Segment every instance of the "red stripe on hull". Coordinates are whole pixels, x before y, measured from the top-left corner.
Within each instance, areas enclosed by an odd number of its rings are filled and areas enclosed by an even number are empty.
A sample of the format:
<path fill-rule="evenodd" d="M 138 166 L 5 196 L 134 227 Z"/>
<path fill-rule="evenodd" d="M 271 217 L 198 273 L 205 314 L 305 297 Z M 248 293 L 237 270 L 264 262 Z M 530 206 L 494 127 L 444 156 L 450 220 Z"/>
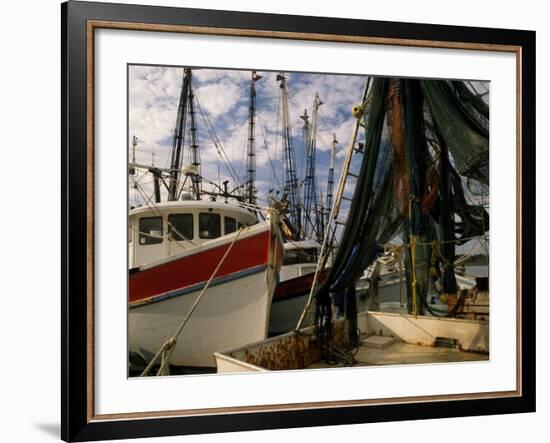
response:
<path fill-rule="evenodd" d="M 315 273 L 313 272 L 305 275 L 280 282 L 276 289 L 273 300 L 275 302 L 303 295 L 304 293 L 309 293 L 312 285 Z M 328 274 L 328 270 L 323 270 L 320 275 L 319 282 L 322 282 Z"/>
<path fill-rule="evenodd" d="M 129 299 L 130 303 L 194 285 L 208 280 L 229 246 L 230 240 L 226 243 L 217 247 L 166 262 L 145 270 L 136 272 L 129 275 Z M 268 260 L 270 234 L 267 230 L 253 236 L 237 240 L 229 254 L 216 274 L 217 278 L 257 266 L 266 264 Z"/>

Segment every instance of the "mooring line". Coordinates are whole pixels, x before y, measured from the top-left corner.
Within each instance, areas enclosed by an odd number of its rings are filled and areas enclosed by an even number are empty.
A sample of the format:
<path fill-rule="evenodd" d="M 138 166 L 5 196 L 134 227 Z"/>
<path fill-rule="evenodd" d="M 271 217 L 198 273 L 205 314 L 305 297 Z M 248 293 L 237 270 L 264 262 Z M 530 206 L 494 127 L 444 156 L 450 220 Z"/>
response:
<path fill-rule="evenodd" d="M 169 363 L 170 358 L 176 346 L 178 338 L 183 329 L 201 300 L 203 296 L 230 252 L 244 227 L 241 227 L 229 246 L 204 287 L 192 306 L 188 313 L 181 323 L 172 337 L 165 342 L 141 374 L 140 377 L 147 376 L 158 359 L 162 356 L 161 365 L 156 375 L 163 375 Z"/>

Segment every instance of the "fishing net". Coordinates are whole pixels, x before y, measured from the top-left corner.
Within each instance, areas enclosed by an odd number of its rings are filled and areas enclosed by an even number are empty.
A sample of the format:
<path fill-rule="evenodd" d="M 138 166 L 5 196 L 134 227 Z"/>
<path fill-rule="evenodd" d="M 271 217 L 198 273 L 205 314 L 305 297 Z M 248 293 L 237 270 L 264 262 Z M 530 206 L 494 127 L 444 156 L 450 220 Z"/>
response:
<path fill-rule="evenodd" d="M 404 259 L 406 271 L 408 308 L 410 313 L 423 314 L 428 306 L 427 299 L 430 287 L 439 279 L 442 292 L 452 293 L 457 291 L 454 269 L 455 246 L 488 231 L 488 214 L 481 203 L 469 200 L 472 189 L 487 192 L 489 181 L 488 121 L 489 113 L 487 104 L 460 81 L 374 78 L 370 88 L 363 123 L 365 130 L 364 152 L 345 226 L 327 278 L 316 290 L 316 330 L 322 343 L 330 340 L 332 327 L 331 292 L 345 291 L 346 297 L 355 297 L 355 291 L 351 291 L 366 268 L 377 259 L 381 246 L 393 239 L 401 238 L 405 249 Z M 351 311 L 346 317 L 356 315 Z"/>
<path fill-rule="evenodd" d="M 396 221 L 400 216 L 393 197 L 393 175 L 391 166 L 393 157 L 390 143 L 382 137 L 385 119 L 384 105 L 388 84 L 387 79 L 375 79 L 370 90 L 370 100 L 364 123 L 368 130 L 365 135 L 364 153 L 352 200 L 347 217 L 349 221 L 346 225 L 328 277 L 316 293 L 316 323 L 318 336 L 323 343 L 329 340 L 331 335 L 330 291 L 345 290 L 354 285 L 363 271 L 377 257 L 379 242 L 384 243 L 394 236 L 400 224 Z"/>
<path fill-rule="evenodd" d="M 483 100 L 476 96 L 460 82 L 450 82 L 439 80 L 421 80 L 420 84 L 430 111 L 433 121 L 438 127 L 442 137 L 446 141 L 449 151 L 452 156 L 457 171 L 460 175 L 474 179 L 488 186 L 489 182 L 489 151 L 488 147 L 489 139 L 488 119 L 489 115 L 488 107 Z"/>

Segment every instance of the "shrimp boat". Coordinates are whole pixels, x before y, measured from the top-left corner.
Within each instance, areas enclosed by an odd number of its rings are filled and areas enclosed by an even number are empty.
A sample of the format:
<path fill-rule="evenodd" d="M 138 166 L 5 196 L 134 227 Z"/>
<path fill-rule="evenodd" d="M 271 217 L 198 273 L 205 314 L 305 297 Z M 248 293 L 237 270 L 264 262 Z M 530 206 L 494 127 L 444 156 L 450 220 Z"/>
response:
<path fill-rule="evenodd" d="M 403 314 L 408 314 L 407 295 L 407 283 L 404 265 L 401 261 L 400 255 L 390 251 L 386 251 L 377 258 L 373 264 L 366 269 L 355 285 L 358 297 L 358 308 L 365 310 Z M 465 275 L 455 272 L 455 277 L 459 291 L 474 289 L 478 283 L 475 276 Z M 431 287 L 428 296 L 427 306 L 432 310 L 441 311 L 449 310 L 447 304 L 439 302 L 439 293 L 435 287 Z M 427 315 L 431 315 L 428 310 Z"/>
<path fill-rule="evenodd" d="M 484 242 L 488 233 L 488 153 L 489 145 L 487 93 L 479 94 L 470 81 L 367 78 L 362 101 L 351 109 L 356 120 L 345 157 L 332 211 L 328 220 L 317 266 L 318 271 L 326 269 L 331 256 L 330 270 L 321 283 L 314 277 L 308 309 L 315 307 L 315 325 L 302 328 L 305 312 L 291 332 L 239 348 L 216 352 L 218 372 L 239 372 L 381 365 L 481 361 L 489 361 L 489 276 L 474 278 L 457 274 L 457 266 L 466 266 L 463 259 L 472 254 L 467 242 Z M 376 298 L 379 304 L 396 304 L 405 312 L 382 312 L 358 308 L 357 292 L 366 293 L 366 298 Z M 394 253 L 379 256 L 379 247 L 395 239 L 402 239 L 402 247 L 392 246 Z M 333 306 L 344 305 L 344 318 L 336 318 Z M 339 240 L 334 251 L 326 247 L 334 237 Z M 363 143 L 357 140 L 360 126 L 365 129 Z M 352 196 L 346 189 L 348 177 L 352 178 Z M 473 263 L 478 265 L 489 260 L 488 254 Z M 340 208 L 343 200 L 351 202 L 348 208 Z"/>
<path fill-rule="evenodd" d="M 315 240 L 304 240 L 295 242 L 288 242 L 284 244 L 285 255 L 280 274 L 280 282 L 274 294 L 269 323 L 269 336 L 285 333 L 294 329 L 306 304 L 313 281 L 320 249 L 320 245 Z"/>
<path fill-rule="evenodd" d="M 270 308 L 282 260 L 282 246 L 276 213 L 270 214 L 267 221 L 258 224 L 249 211 L 231 204 L 208 201 L 182 201 L 157 204 L 154 208 L 145 207 L 134 209 L 130 214 L 129 325 L 129 350 L 140 354 L 147 362 L 174 332 L 201 292 L 228 248 L 233 245 L 209 286 L 208 291 L 185 327 L 172 356 L 172 365 L 179 366 L 209 367 L 215 365 L 212 356 L 214 351 L 266 338 Z"/>
<path fill-rule="evenodd" d="M 281 107 L 283 113 L 281 137 L 284 144 L 284 159 L 285 193 L 287 200 L 286 220 L 293 229 L 284 246 L 285 256 L 280 276 L 280 281 L 274 296 L 269 325 L 269 336 L 283 334 L 295 328 L 306 305 L 313 282 L 321 248 L 320 242 L 327 217 L 331 210 L 334 180 L 334 166 L 337 141 L 335 133 L 331 144 L 326 203 L 324 208 L 318 194 L 316 172 L 316 151 L 319 107 L 323 104 L 318 93 L 315 94 L 312 106 L 311 121 L 306 109 L 300 118 L 303 122 L 302 131 L 302 152 L 306 157 L 306 174 L 302 181 L 297 178 L 295 153 L 290 130 L 290 118 L 288 110 L 288 93 L 286 76 L 282 73 L 277 76 L 281 91 Z M 300 180 L 303 185 L 303 197 L 300 203 Z M 313 320 L 309 316 L 303 324 L 308 324 Z M 322 272 L 318 279 L 323 279 L 327 272 Z"/>
<path fill-rule="evenodd" d="M 148 364 L 157 353 L 174 335 L 183 321 L 187 319 L 170 356 L 170 365 L 181 367 L 208 368 L 216 366 L 213 353 L 220 350 L 243 345 L 266 338 L 271 304 L 283 258 L 283 247 L 279 215 L 276 210 L 268 210 L 264 220 L 259 222 L 257 210 L 245 203 L 242 194 L 229 193 L 226 186 L 217 192 L 203 190 L 195 126 L 191 69 L 185 69 L 171 157 L 170 167 L 165 169 L 137 164 L 134 155 L 128 172 L 134 187 L 140 187 L 140 181 L 134 178 L 139 169 L 153 176 L 154 195 L 129 211 L 129 231 L 128 340 L 130 357 L 137 355 Z M 186 126 L 190 140 L 191 165 L 186 168 L 181 166 Z M 161 201 L 160 185 L 166 185 L 167 201 Z"/>

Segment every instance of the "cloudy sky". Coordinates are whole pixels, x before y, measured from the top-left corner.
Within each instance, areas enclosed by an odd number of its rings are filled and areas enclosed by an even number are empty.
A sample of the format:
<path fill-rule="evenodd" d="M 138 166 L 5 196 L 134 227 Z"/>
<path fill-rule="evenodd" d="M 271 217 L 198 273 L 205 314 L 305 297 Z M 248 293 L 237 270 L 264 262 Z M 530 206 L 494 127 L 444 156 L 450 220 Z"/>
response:
<path fill-rule="evenodd" d="M 198 104 L 203 113 L 197 112 L 197 122 L 203 177 L 218 184 L 231 177 L 217 150 L 207 129 L 203 115 L 207 115 L 241 182 L 246 182 L 246 152 L 250 71 L 203 69 L 193 69 L 193 84 Z M 366 78 L 355 76 L 296 73 L 286 73 L 289 95 L 289 107 L 299 176 L 304 176 L 305 156 L 302 147 L 302 130 L 303 122 L 299 117 L 306 110 L 311 117 L 314 96 L 317 91 L 323 104 L 320 108 L 318 125 L 317 152 L 318 189 L 324 196 L 326 191 L 330 148 L 333 132 L 337 139 L 336 180 L 351 133 L 354 120 L 351 114 L 351 107 L 360 101 Z M 156 166 L 167 167 L 172 141 L 184 68 L 147 66 L 130 66 L 129 71 L 129 140 L 135 135 L 139 140 L 136 153 L 136 162 L 150 165 L 153 159 Z M 282 122 L 282 111 L 280 107 L 281 90 L 276 79 L 277 72 L 257 71 L 263 78 L 256 83 L 257 96 L 256 143 L 258 203 L 265 206 L 268 189 L 279 189 L 283 182 L 281 126 Z M 145 191 L 151 191 L 151 177 L 138 177 Z M 190 164 L 187 148 L 184 153 L 184 164 Z M 130 192 L 130 204 L 135 204 L 136 193 Z"/>

